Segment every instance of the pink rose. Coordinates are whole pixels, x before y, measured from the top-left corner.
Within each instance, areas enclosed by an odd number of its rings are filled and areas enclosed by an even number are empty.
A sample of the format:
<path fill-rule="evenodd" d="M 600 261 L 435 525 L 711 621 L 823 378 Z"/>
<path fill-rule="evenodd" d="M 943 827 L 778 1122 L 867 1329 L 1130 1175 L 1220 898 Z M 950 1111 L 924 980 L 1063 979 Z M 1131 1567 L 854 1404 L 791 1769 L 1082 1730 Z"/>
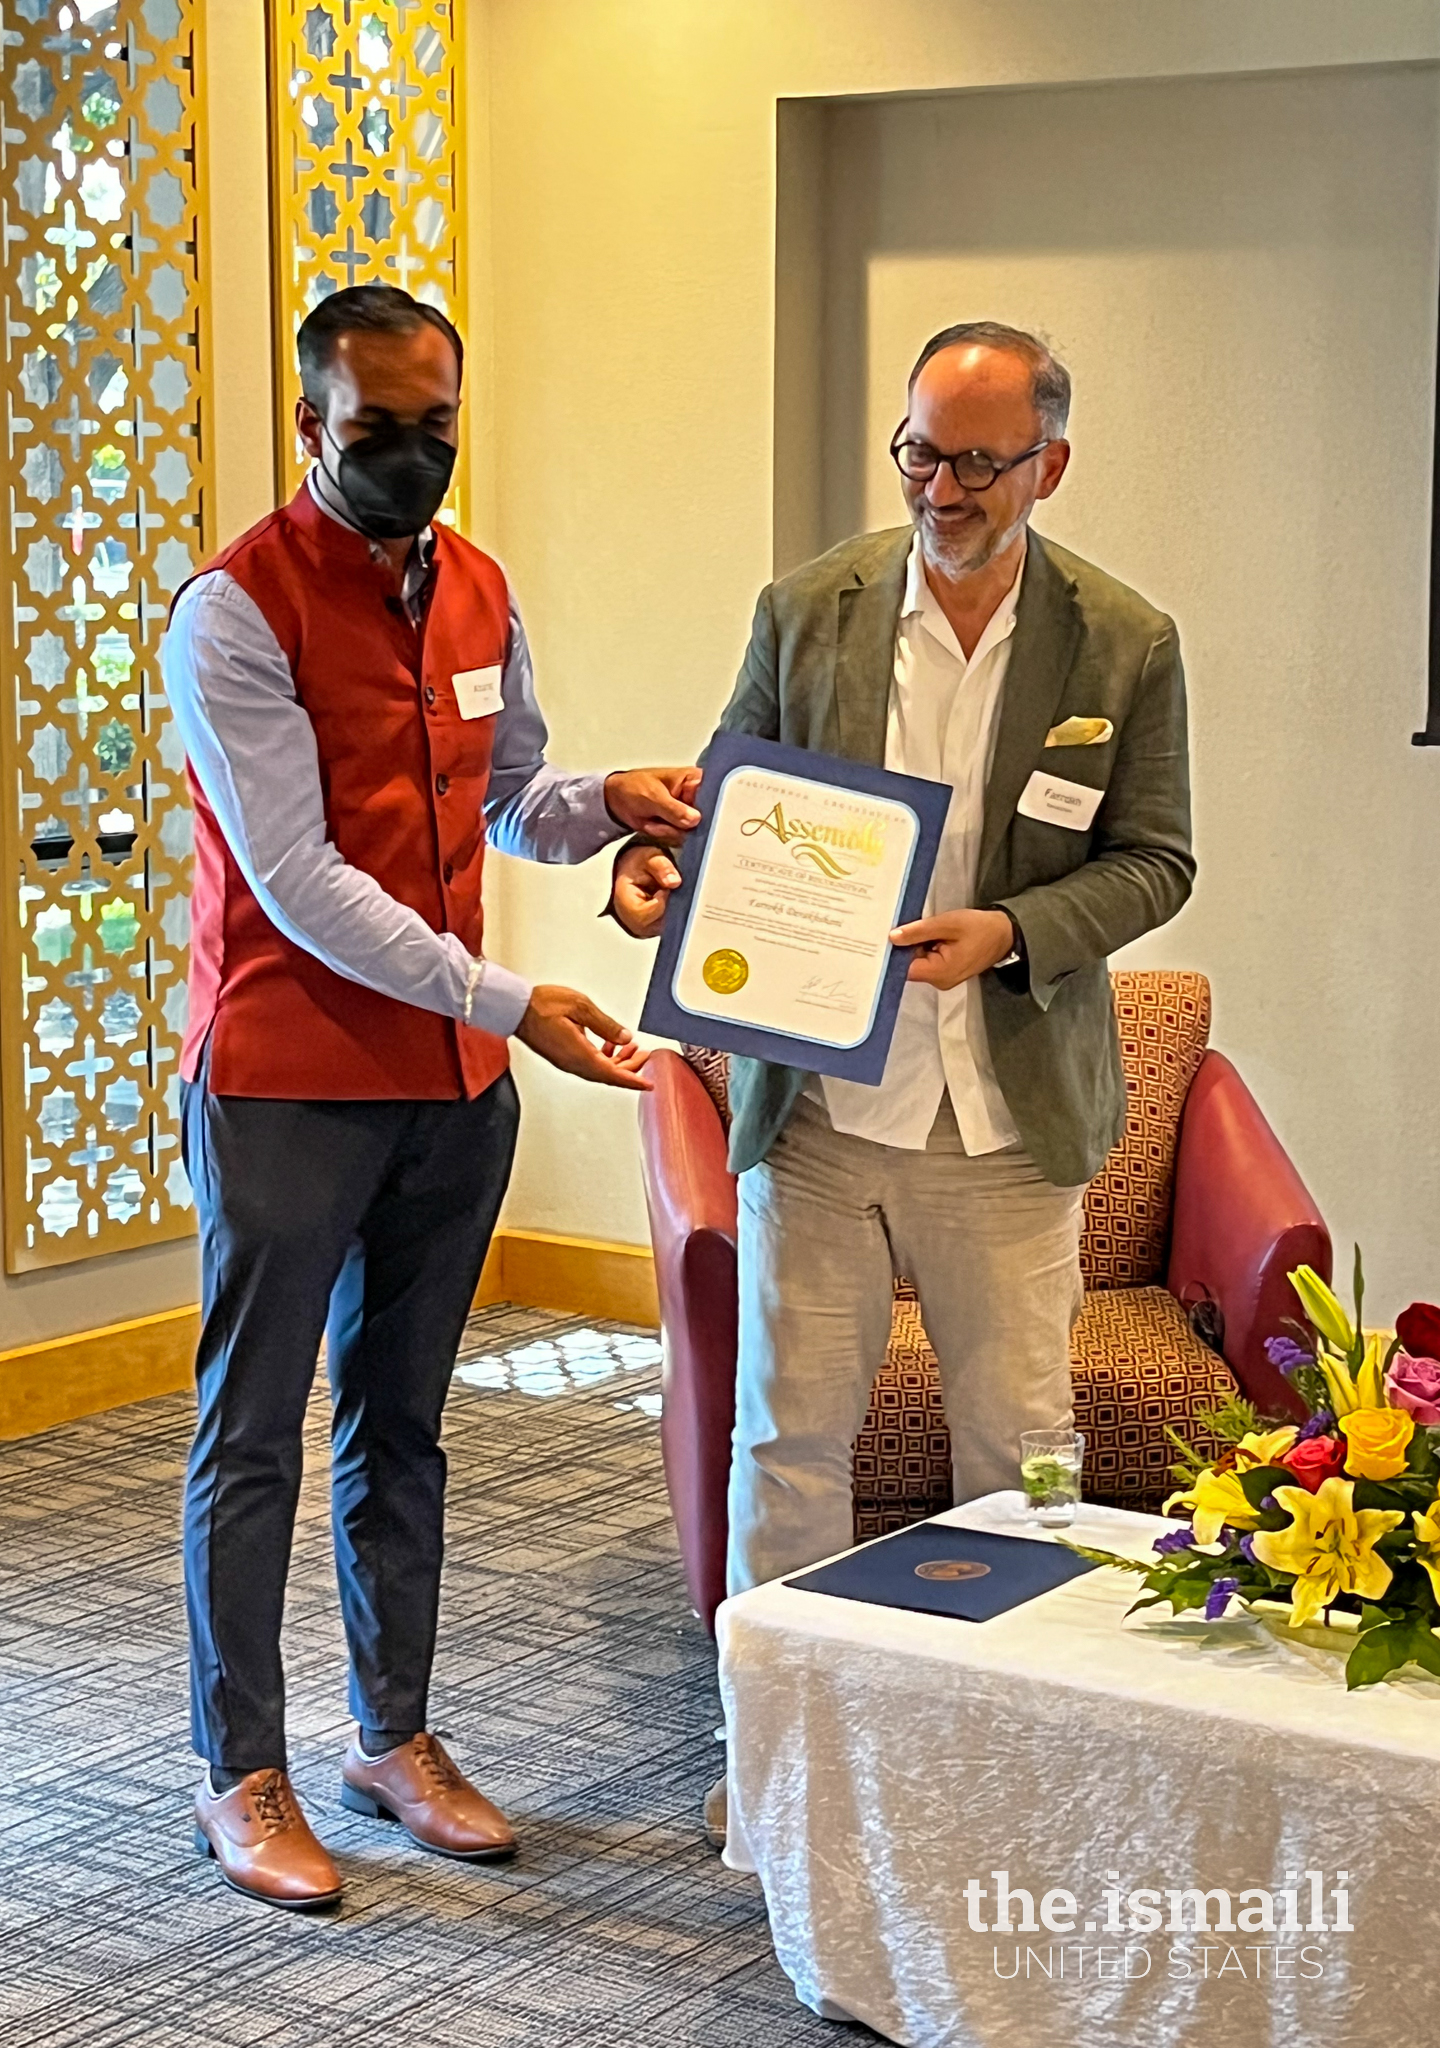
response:
<path fill-rule="evenodd" d="M 1413 1356 L 1401 1350 L 1395 1356 L 1386 1374 L 1386 1386 L 1391 1404 L 1411 1414 L 1418 1425 L 1440 1425 L 1440 1362 L 1433 1358 Z"/>

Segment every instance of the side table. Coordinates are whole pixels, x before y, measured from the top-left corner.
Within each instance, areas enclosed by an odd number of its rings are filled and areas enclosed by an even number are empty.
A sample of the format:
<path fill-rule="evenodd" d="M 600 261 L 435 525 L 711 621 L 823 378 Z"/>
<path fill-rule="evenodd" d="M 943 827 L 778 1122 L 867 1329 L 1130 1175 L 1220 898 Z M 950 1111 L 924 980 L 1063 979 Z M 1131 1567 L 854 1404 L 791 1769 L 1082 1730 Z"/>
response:
<path fill-rule="evenodd" d="M 778 1957 L 804 2003 L 827 2017 L 858 2020 L 911 2048 L 1373 2048 L 1431 2048 L 1435 2038 L 1440 1923 L 1440 1683 L 1416 1674 L 1347 1695 L 1341 1657 L 1280 1643 L 1247 1615 L 1212 1623 L 1153 1610 L 1125 1620 L 1137 1581 L 1100 1569 L 980 1626 L 767 1585 L 726 1601 L 719 1614 L 720 1674 L 729 1735 L 729 1866 L 759 1874 Z M 1085 1506 L 1072 1533 L 1087 1544 L 1147 1556 L 1161 1519 Z M 941 1522 L 1055 1540 L 1026 1526 L 1019 1494 L 996 1494 L 936 1518 Z"/>

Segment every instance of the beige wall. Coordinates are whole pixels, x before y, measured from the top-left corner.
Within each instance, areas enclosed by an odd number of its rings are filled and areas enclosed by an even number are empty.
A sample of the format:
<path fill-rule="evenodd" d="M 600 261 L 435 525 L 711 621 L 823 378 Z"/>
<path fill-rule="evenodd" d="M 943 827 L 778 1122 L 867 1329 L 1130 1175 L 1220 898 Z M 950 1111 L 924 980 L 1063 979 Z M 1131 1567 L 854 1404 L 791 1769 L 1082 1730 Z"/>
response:
<path fill-rule="evenodd" d="M 490 21 L 496 423 L 495 547 L 509 565 L 526 611 L 558 759 L 579 765 L 692 755 L 725 698 L 771 556 L 776 101 L 780 98 L 1191 76 L 1436 59 L 1440 24 L 1430 4 L 1190 4 L 1190 0 L 750 0 L 491 0 Z M 1406 745 L 1422 703 L 1419 608 L 1429 334 L 1411 273 L 1390 277 L 1387 249 L 1411 262 L 1434 234 L 1432 86 L 1401 102 L 1423 125 L 1393 137 L 1399 168 L 1388 183 L 1367 134 L 1364 173 L 1391 211 L 1366 233 L 1343 176 L 1353 137 L 1331 134 L 1333 170 L 1285 227 L 1310 304 L 1332 319 L 1354 294 L 1343 273 L 1304 261 L 1333 204 L 1366 288 L 1376 283 L 1414 353 L 1397 368 L 1372 337 L 1359 342 L 1357 386 L 1303 348 L 1301 389 L 1335 413 L 1306 423 L 1292 492 L 1278 476 L 1255 480 L 1269 532 L 1254 551 L 1218 509 L 1204 516 L 1217 574 L 1209 576 L 1190 535 L 1195 510 L 1163 487 L 1161 423 L 1127 416 L 1118 388 L 1092 373 L 1106 347 L 1096 249 L 1043 250 L 1044 324 L 1063 334 L 1078 313 L 1086 458 L 1051 526 L 1183 611 L 1197 691 L 1200 823 L 1208 870 L 1194 912 L 1141 954 L 1202 963 L 1217 981 L 1220 1037 L 1237 1052 L 1344 1233 L 1361 1229 L 1391 1291 L 1435 1284 L 1423 1254 L 1434 1215 L 1433 1146 L 1417 1142 L 1434 983 L 1411 960 L 1433 946 L 1433 909 L 1407 875 L 1424 862 L 1439 761 Z M 529 1226 L 643 1239 L 631 1106 L 525 1064 L 526 1118 L 509 1218 Z M 594 919 L 603 877 L 504 866 L 495 889 L 497 946 L 530 974 L 577 981 L 631 1018 L 637 1013 L 649 959 Z M 1375 431 L 1395 467 L 1391 554 L 1365 537 L 1365 560 L 1383 575 L 1332 640 L 1344 512 L 1332 489 L 1316 492 L 1326 434 L 1349 448 Z M 929 325 L 929 279 L 910 300 L 900 267 L 875 288 L 874 319 Z M 1251 413 L 1296 418 L 1282 375 L 1244 353 Z M 1191 246 L 1179 259 L 1190 289 L 1227 262 L 1222 237 L 1207 260 L 1194 235 L 1203 207 L 1177 191 Z M 1190 364 L 1204 386 L 1171 393 L 1170 415 L 1214 414 L 1219 366 Z M 1146 322 L 1141 287 L 1167 278 L 1161 250 L 1127 271 L 1125 315 Z M 1242 295 L 1265 292 L 1267 254 L 1238 250 Z M 1383 419 L 1406 408 L 1422 453 L 1406 456 Z M 975 102 L 995 150 L 1004 151 L 1004 104 Z M 910 335 L 876 334 L 876 364 L 904 356 Z M 1033 136 L 1052 118 L 1011 104 Z"/>
<path fill-rule="evenodd" d="M 581 766 L 692 755 L 725 697 L 773 551 L 776 101 L 1431 60 L 1440 56 L 1434 0 L 807 0 L 470 0 L 468 18 L 470 428 L 474 532 L 509 564 L 526 609 L 558 759 Z M 1353 711 L 1374 705 L 1354 809 L 1354 862 L 1313 832 L 1301 865 L 1289 826 L 1313 801 L 1296 782 L 1245 891 L 1227 881 L 1220 792 L 1239 774 L 1255 816 L 1268 795 L 1258 762 L 1235 757 L 1234 677 L 1205 675 L 1230 646 L 1167 520 L 1132 519 L 1108 479 L 1126 443 L 1091 368 L 1087 456 L 1051 526 L 1183 610 L 1196 687 L 1205 686 L 1200 822 L 1214 890 L 1155 951 L 1205 964 L 1219 984 L 1221 1028 L 1323 1189 L 1338 1225 L 1421 1245 L 1432 1187 L 1395 1090 L 1351 1100 L 1357 1048 L 1376 1070 L 1399 1071 L 1433 1011 L 1404 957 L 1423 953 L 1434 920 L 1413 884 L 1399 937 L 1392 903 L 1424 853 L 1422 812 L 1440 762 L 1403 751 L 1419 700 L 1416 530 L 1405 526 L 1393 566 L 1395 593 L 1348 696 L 1330 680 L 1304 716 L 1319 723 L 1325 806 L 1337 811 L 1336 766 L 1352 763 Z M 207 0 L 219 535 L 237 532 L 271 504 L 263 10 L 254 0 Z M 645 1235 L 631 1104 L 556 1076 L 520 1054 L 527 1113 L 509 1222 L 640 1242 Z M 544 873 L 498 861 L 491 891 L 495 951 L 535 975 L 575 981 L 628 1016 L 637 1014 L 649 958 L 596 920 L 602 869 Z M 194 1300 L 192 1243 L 0 1282 L 0 1348 Z M 1272 963 L 1273 903 L 1302 901 L 1330 897 L 1318 987 L 1301 1003 Z M 791 184 L 788 333 L 819 271 L 820 192 Z M 1313 692 L 1316 662 L 1277 640 L 1244 559 L 1245 619 L 1263 668 Z M 1402 135 L 1397 156 L 1415 174 L 1394 205 L 1400 241 L 1430 230 L 1432 179 Z M 1302 546 L 1283 568 L 1290 603 L 1317 583 L 1316 518 L 1284 506 Z M 876 367 L 913 310 L 880 265 L 874 305 Z M 782 513 L 818 519 L 817 485 L 788 460 L 778 484 Z M 1298 721 L 1286 696 L 1273 692 L 1261 723 L 1287 761 Z M 784 418 L 802 417 L 815 383 L 792 355 Z M 1298 1078 L 1313 1074 L 1328 1100 L 1301 1128 Z"/>

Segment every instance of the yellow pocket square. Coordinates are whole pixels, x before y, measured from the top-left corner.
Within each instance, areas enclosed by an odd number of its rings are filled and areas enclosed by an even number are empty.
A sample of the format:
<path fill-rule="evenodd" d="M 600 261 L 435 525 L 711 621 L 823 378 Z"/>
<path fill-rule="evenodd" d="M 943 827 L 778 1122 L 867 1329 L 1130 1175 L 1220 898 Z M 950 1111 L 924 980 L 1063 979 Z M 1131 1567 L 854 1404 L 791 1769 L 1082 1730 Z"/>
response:
<path fill-rule="evenodd" d="M 1075 716 L 1067 719 L 1050 730 L 1045 741 L 1045 747 L 1086 746 L 1103 744 L 1112 738 L 1114 730 L 1112 722 L 1104 718 Z"/>

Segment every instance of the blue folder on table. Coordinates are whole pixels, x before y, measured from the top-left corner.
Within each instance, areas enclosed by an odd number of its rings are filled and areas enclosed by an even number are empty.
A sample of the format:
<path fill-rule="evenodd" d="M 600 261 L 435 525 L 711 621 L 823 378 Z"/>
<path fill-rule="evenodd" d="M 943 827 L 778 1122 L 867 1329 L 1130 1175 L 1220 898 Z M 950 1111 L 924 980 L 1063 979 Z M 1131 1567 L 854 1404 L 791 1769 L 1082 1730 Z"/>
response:
<path fill-rule="evenodd" d="M 875 1541 L 813 1571 L 783 1581 L 793 1588 L 867 1603 L 979 1622 L 987 1621 L 1096 1568 L 1061 1544 L 924 1522 Z"/>

